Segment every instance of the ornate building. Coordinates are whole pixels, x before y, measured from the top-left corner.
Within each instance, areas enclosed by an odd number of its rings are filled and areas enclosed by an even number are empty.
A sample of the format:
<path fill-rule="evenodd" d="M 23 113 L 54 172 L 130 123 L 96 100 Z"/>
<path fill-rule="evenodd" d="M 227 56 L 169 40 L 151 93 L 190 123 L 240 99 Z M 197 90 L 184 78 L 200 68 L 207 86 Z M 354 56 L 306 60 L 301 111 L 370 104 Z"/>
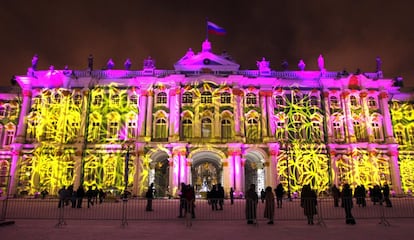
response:
<path fill-rule="evenodd" d="M 142 195 L 149 183 L 154 182 L 160 196 L 168 193 L 175 194 L 181 182 L 193 184 L 201 195 L 215 184 L 222 183 L 227 193 L 232 186 L 239 195 L 253 182 L 260 189 L 282 183 L 288 192 L 299 191 L 304 184 L 309 184 L 320 193 L 326 192 L 332 184 L 340 185 L 346 181 L 354 186 L 364 184 L 366 188 L 388 182 L 397 193 L 412 191 L 414 184 L 414 118 L 412 93 L 400 92 L 401 79 L 384 79 L 379 58 L 375 73 L 330 72 L 326 70 L 323 57 L 318 56 L 318 70 L 307 70 L 304 61 L 299 61 L 298 70 L 273 71 L 265 58 L 257 62 L 257 70 L 240 70 L 238 65 L 227 53 L 213 54 L 210 41 L 205 40 L 201 52 L 195 53 L 190 49 L 174 66 L 174 70 L 158 70 L 153 59 L 145 59 L 143 70 L 131 70 L 131 62 L 127 60 L 123 70 L 115 69 L 115 63 L 110 59 L 105 70 L 93 70 L 93 57 L 90 56 L 88 69 L 84 71 L 62 69 L 37 70 L 37 55 L 34 58 L 26 76 L 16 76 L 20 91 L 3 90 L 0 101 L 1 135 L 0 164 L 1 186 L 3 190 L 10 183 L 10 194 L 34 194 L 46 189 L 54 195 L 61 186 L 96 186 L 110 192 L 121 192 L 125 187 L 136 195 Z"/>

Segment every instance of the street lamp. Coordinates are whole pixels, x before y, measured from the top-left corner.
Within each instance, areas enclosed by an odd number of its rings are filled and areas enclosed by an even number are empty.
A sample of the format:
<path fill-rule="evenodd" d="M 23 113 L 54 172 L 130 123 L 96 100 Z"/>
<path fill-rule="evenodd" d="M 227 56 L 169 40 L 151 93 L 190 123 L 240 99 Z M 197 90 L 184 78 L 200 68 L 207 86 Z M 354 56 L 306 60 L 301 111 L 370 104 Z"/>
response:
<path fill-rule="evenodd" d="M 287 145 L 287 155 L 286 159 L 287 163 L 287 171 L 288 187 L 288 200 L 291 201 L 292 201 L 291 197 L 291 193 L 290 178 L 290 173 L 289 160 L 291 153 L 291 146 L 289 145 Z"/>
<path fill-rule="evenodd" d="M 127 192 L 129 173 L 129 168 L 130 150 L 132 150 L 134 148 L 133 144 L 134 143 L 129 141 L 122 144 L 122 149 L 125 150 L 126 150 L 125 160 L 124 175 L 124 197 L 127 197 Z"/>

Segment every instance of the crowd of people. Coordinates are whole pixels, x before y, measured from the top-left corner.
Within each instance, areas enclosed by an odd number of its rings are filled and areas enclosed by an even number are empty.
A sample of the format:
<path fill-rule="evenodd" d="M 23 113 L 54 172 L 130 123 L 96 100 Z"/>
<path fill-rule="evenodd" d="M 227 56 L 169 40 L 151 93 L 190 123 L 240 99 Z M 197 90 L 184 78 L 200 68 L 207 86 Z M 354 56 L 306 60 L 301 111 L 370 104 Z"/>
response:
<path fill-rule="evenodd" d="M 72 185 L 68 186 L 69 187 L 64 186 L 58 190 L 58 195 L 59 199 L 58 208 L 62 208 L 65 206 L 71 205 L 72 208 L 82 208 L 83 203 L 83 199 L 86 198 L 87 200 L 87 207 L 89 208 L 95 204 L 102 203 L 107 194 L 101 189 L 89 187 L 85 192 L 85 188 L 81 185 L 75 190 Z"/>
<path fill-rule="evenodd" d="M 349 184 L 345 183 L 340 190 L 335 184 L 330 189 L 330 194 L 333 199 L 333 207 L 340 207 L 344 208 L 346 224 L 357 224 L 352 214 L 353 202 L 354 197 L 356 200 L 356 204 L 360 207 L 366 207 L 366 198 L 368 194 L 374 205 L 385 203 L 385 207 L 392 207 L 390 196 L 390 188 L 386 182 L 382 187 L 376 185 L 367 191 L 364 185 L 359 185 L 355 187 L 354 193 Z M 282 208 L 283 199 L 285 192 L 282 183 L 279 183 L 274 190 L 269 186 L 257 193 L 255 184 L 251 184 L 249 189 L 244 193 L 245 205 L 245 213 L 247 224 L 255 224 L 257 217 L 257 207 L 259 200 L 259 195 L 262 203 L 265 204 L 263 216 L 268 220 L 267 224 L 274 224 L 274 220 L 275 208 Z M 83 199 L 87 198 L 87 207 L 89 208 L 95 204 L 103 202 L 106 195 L 102 189 L 89 187 L 87 191 L 80 185 L 77 190 L 74 190 L 72 185 L 68 187 L 62 187 L 58 192 L 59 199 L 58 208 L 61 208 L 70 204 L 72 208 L 82 208 Z M 194 187 L 189 184 L 182 183 L 178 192 L 179 202 L 179 219 L 188 216 L 195 218 L 195 204 L 196 196 Z M 318 203 L 316 191 L 312 189 L 310 185 L 303 185 L 300 195 L 300 204 L 307 219 L 307 224 L 314 225 L 314 216 L 318 214 L 317 207 Z M 223 186 L 219 183 L 212 186 L 211 190 L 207 192 L 207 200 L 213 211 L 222 211 L 224 206 L 225 192 Z M 145 196 L 147 200 L 146 211 L 153 211 L 152 201 L 156 192 L 153 182 L 148 187 Z M 231 205 L 234 203 L 234 189 L 230 188 L 229 196 Z M 43 191 L 42 197 L 48 194 L 47 191 Z"/>

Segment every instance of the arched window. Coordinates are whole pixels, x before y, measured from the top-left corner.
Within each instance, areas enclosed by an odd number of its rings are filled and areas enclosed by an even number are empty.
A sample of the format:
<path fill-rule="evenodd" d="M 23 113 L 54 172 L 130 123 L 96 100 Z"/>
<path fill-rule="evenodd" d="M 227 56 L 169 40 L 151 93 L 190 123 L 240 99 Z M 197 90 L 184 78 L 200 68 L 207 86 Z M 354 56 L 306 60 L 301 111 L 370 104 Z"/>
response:
<path fill-rule="evenodd" d="M 332 124 L 332 128 L 333 138 L 335 142 L 340 142 L 344 140 L 344 133 L 343 120 L 341 115 L 334 115 L 333 118 Z"/>
<path fill-rule="evenodd" d="M 192 138 L 192 127 L 193 123 L 192 125 L 192 120 L 187 118 L 185 119 L 183 119 L 182 124 L 182 134 L 183 138 Z"/>
<path fill-rule="evenodd" d="M 204 92 L 201 95 L 201 103 L 206 104 L 206 103 L 208 104 L 212 103 L 212 93 L 210 92 L 206 92 L 208 91 Z"/>
<path fill-rule="evenodd" d="M 319 106 L 319 102 L 317 97 L 315 96 L 311 96 L 310 99 L 310 106 L 314 107 L 318 107 Z"/>
<path fill-rule="evenodd" d="M 401 126 L 403 125 L 397 125 L 399 126 L 395 126 L 394 132 L 395 136 L 395 138 L 398 144 L 403 145 L 405 144 L 405 132 L 403 127 Z"/>
<path fill-rule="evenodd" d="M 293 94 L 293 104 L 301 104 L 301 97 L 300 96 L 295 94 L 294 96 Z"/>
<path fill-rule="evenodd" d="M 303 131 L 304 131 L 303 126 L 303 121 L 300 115 L 299 114 L 295 114 L 293 117 L 293 128 L 291 133 L 292 133 L 290 137 L 291 137 L 294 139 L 301 139 L 305 137 Z"/>
<path fill-rule="evenodd" d="M 339 102 L 337 97 L 335 96 L 331 96 L 330 99 L 330 107 L 334 109 L 339 108 Z"/>
<path fill-rule="evenodd" d="M 55 93 L 57 94 L 54 94 L 53 98 L 55 99 L 53 99 L 55 103 L 60 103 L 61 101 L 61 95 L 59 93 Z"/>
<path fill-rule="evenodd" d="M 137 125 L 137 121 L 135 117 L 134 117 L 130 119 L 128 119 L 127 124 L 127 138 L 130 139 L 134 139 L 136 136 Z"/>
<path fill-rule="evenodd" d="M 2 105 L 4 104 L 0 105 L 0 118 L 1 118 L 5 117 L 6 113 L 6 109 L 4 105 Z"/>
<path fill-rule="evenodd" d="M 312 137 L 311 135 L 312 140 L 316 141 L 320 141 L 323 140 L 322 120 L 318 117 L 316 117 L 312 119 L 312 127 L 311 131 Z"/>
<path fill-rule="evenodd" d="M 107 137 L 111 139 L 116 139 L 118 138 L 119 128 L 119 123 L 118 121 L 114 119 L 114 120 L 109 121 L 108 126 L 108 133 Z"/>
<path fill-rule="evenodd" d="M 283 97 L 278 95 L 278 96 L 275 97 L 275 103 L 276 107 L 279 107 L 284 105 L 284 102 Z"/>
<path fill-rule="evenodd" d="M 231 94 L 227 92 L 223 92 L 225 93 L 222 93 L 220 97 L 221 99 L 221 104 L 230 104 L 231 102 Z"/>
<path fill-rule="evenodd" d="M 374 141 L 379 142 L 377 141 L 382 141 L 383 139 L 383 135 L 382 128 L 380 122 L 376 121 L 374 121 L 370 124 L 372 125 L 372 129 L 373 133 Z"/>
<path fill-rule="evenodd" d="M 377 103 L 374 97 L 372 97 L 372 96 L 368 98 L 368 106 L 371 108 L 375 108 L 377 107 Z"/>
<path fill-rule="evenodd" d="M 9 124 L 5 126 L 5 133 L 3 145 L 5 146 L 9 145 L 13 143 L 15 134 L 15 129 L 16 131 L 15 125 L 11 124 Z"/>
<path fill-rule="evenodd" d="M 167 121 L 163 118 L 157 118 L 155 124 L 155 131 L 154 138 L 157 139 L 166 139 L 168 137 L 167 134 Z"/>
<path fill-rule="evenodd" d="M 249 105 L 256 105 L 257 103 L 257 98 L 255 94 L 253 93 L 248 93 L 246 96 L 246 104 Z"/>
<path fill-rule="evenodd" d="M 132 106 L 137 106 L 138 104 L 138 96 L 135 94 L 133 94 L 129 96 L 129 105 Z"/>
<path fill-rule="evenodd" d="M 100 121 L 99 121 L 96 120 L 91 122 L 91 130 L 90 134 L 92 142 L 93 141 L 97 141 L 99 140 L 101 136 L 100 135 L 101 133 L 100 128 L 101 124 Z"/>
<path fill-rule="evenodd" d="M 258 120 L 254 118 L 249 118 L 247 121 L 246 134 L 246 138 L 250 140 L 256 140 L 260 138 L 259 131 L 259 127 Z"/>
<path fill-rule="evenodd" d="M 407 129 L 408 142 L 412 145 L 414 145 L 414 127 L 412 124 L 408 126 Z"/>
<path fill-rule="evenodd" d="M 111 104 L 114 105 L 119 105 L 120 99 L 119 95 L 117 94 L 113 94 L 111 97 Z"/>
<path fill-rule="evenodd" d="M 185 92 L 183 95 L 182 99 L 182 103 L 189 104 L 191 104 L 193 101 L 193 94 L 190 92 Z"/>
<path fill-rule="evenodd" d="M 203 118 L 201 122 L 202 126 L 201 127 L 201 136 L 204 138 L 210 138 L 212 135 L 212 123 L 211 119 L 207 118 Z"/>
<path fill-rule="evenodd" d="M 225 139 L 229 139 L 232 138 L 232 132 L 231 121 L 228 119 L 223 119 L 221 122 L 221 137 Z"/>
<path fill-rule="evenodd" d="M 286 140 L 286 125 L 284 121 L 277 121 L 276 136 L 276 138 L 282 140 Z"/>
<path fill-rule="evenodd" d="M 359 104 L 357 98 L 353 95 L 351 95 L 350 98 L 350 103 L 352 107 L 356 107 L 360 105 Z"/>
<path fill-rule="evenodd" d="M 102 95 L 98 94 L 100 95 L 97 95 L 95 96 L 93 101 L 93 105 L 98 106 L 100 106 L 102 103 L 103 99 Z"/>
<path fill-rule="evenodd" d="M 167 94 L 165 92 L 161 92 L 157 94 L 156 101 L 157 104 L 166 104 L 167 102 Z"/>
<path fill-rule="evenodd" d="M 0 187 L 5 186 L 7 186 L 8 181 L 9 180 L 5 177 L 9 175 L 9 164 L 6 160 L 2 160 L 1 162 L 0 160 Z"/>
<path fill-rule="evenodd" d="M 80 94 L 75 94 L 73 97 L 73 103 L 78 106 L 81 105 L 82 101 L 82 95 Z"/>
<path fill-rule="evenodd" d="M 362 142 L 366 141 L 366 132 L 361 123 L 359 120 L 354 119 L 353 122 L 354 133 L 357 140 L 357 141 Z"/>

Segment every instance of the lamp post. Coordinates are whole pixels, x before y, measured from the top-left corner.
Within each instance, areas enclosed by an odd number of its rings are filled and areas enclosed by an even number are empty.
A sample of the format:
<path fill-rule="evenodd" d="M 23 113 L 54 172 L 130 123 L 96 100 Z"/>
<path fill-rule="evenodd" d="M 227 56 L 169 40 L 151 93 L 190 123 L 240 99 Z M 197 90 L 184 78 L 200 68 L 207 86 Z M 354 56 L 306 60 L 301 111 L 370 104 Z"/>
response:
<path fill-rule="evenodd" d="M 129 164 L 130 154 L 130 150 L 134 148 L 133 146 L 133 142 L 128 141 L 123 144 L 122 145 L 122 149 L 125 150 L 126 150 L 125 160 L 124 173 L 124 193 L 126 196 L 127 186 L 128 188 L 129 170 Z"/>
<path fill-rule="evenodd" d="M 291 197 L 291 193 L 290 178 L 290 173 L 289 160 L 291 153 L 291 146 L 289 145 L 287 145 L 287 159 L 286 157 L 287 165 L 287 171 L 288 187 L 288 200 L 291 201 L 292 201 Z"/>

